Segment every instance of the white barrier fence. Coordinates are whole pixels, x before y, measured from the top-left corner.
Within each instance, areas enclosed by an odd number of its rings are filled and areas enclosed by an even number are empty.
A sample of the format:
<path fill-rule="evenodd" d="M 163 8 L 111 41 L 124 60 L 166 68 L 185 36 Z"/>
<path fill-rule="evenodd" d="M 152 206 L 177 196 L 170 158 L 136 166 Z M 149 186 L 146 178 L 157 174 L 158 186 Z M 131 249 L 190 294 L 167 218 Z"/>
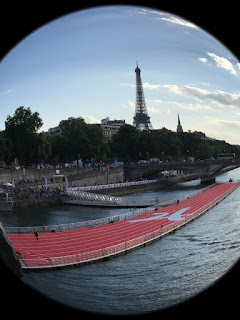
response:
<path fill-rule="evenodd" d="M 146 180 L 129 182 L 119 183 L 102 185 L 86 186 L 80 187 L 76 187 L 66 188 L 66 190 L 81 191 L 88 191 L 95 190 L 110 189 L 115 188 L 132 186 L 148 184 L 152 183 L 156 183 L 161 180 L 157 179 L 153 179 L 151 180 Z"/>
<path fill-rule="evenodd" d="M 4 227 L 6 233 L 32 233 L 36 231 L 39 232 L 55 232 L 75 229 L 80 228 L 92 227 L 94 226 L 111 223 L 116 222 L 138 216 L 158 209 L 172 204 L 177 202 L 178 200 L 181 201 L 198 194 L 214 186 L 212 185 L 199 190 L 181 197 L 161 203 L 157 204 L 157 203 L 153 206 L 132 211 L 120 215 L 91 220 L 66 224 L 55 225 L 41 226 L 17 227 Z"/>
<path fill-rule="evenodd" d="M 111 196 L 98 194 L 87 192 L 86 192 L 79 190 L 71 190 L 68 189 L 63 193 L 69 196 L 77 198 L 84 201 L 93 201 L 98 202 L 109 203 L 122 204 L 123 202 L 122 198 L 120 197 Z"/>

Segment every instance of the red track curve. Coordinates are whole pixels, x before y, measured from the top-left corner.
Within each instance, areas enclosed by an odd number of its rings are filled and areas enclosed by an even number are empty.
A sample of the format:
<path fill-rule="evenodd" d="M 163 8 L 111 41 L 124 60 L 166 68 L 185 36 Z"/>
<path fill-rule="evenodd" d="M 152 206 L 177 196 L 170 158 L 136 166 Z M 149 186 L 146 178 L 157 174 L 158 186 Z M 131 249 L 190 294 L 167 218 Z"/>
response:
<path fill-rule="evenodd" d="M 135 245 L 140 245 L 134 239 L 140 238 L 144 241 L 150 239 L 145 235 L 155 232 L 155 236 L 173 230 L 177 225 L 181 225 L 193 215 L 198 215 L 215 204 L 237 187 L 240 183 L 228 183 L 215 186 L 205 191 L 190 198 L 155 211 L 149 212 L 140 216 L 117 222 L 88 228 L 83 228 L 52 233 L 50 232 L 39 233 L 37 240 L 34 234 L 7 234 L 16 252 L 20 253 L 22 258 L 20 261 L 24 267 L 47 267 L 78 263 L 79 261 L 99 259 L 106 254 L 105 249 L 111 247 L 115 247 L 115 251 L 107 251 L 107 254 L 116 253 L 117 247 L 120 252 L 125 248 L 131 248 L 126 244 L 131 240 L 135 241 Z M 90 252 L 95 252 L 93 256 L 86 253 Z M 65 257 L 65 259 L 60 259 L 60 257 Z M 66 260 L 66 257 L 72 256 Z"/>

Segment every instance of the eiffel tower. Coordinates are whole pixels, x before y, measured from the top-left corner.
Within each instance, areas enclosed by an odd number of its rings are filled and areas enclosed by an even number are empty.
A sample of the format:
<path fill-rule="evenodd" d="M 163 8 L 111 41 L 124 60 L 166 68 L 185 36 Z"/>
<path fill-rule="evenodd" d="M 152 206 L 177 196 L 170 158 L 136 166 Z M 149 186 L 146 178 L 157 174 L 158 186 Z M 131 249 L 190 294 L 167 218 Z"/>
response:
<path fill-rule="evenodd" d="M 143 89 L 142 84 L 140 72 L 141 73 L 140 67 L 139 69 L 138 67 L 138 62 L 135 70 L 136 74 L 136 100 L 135 111 L 135 115 L 133 118 L 133 126 L 135 126 L 137 130 L 141 131 L 145 131 L 148 132 L 152 130 L 152 125 L 150 121 L 150 117 L 148 115 L 147 109 L 145 101 Z"/>

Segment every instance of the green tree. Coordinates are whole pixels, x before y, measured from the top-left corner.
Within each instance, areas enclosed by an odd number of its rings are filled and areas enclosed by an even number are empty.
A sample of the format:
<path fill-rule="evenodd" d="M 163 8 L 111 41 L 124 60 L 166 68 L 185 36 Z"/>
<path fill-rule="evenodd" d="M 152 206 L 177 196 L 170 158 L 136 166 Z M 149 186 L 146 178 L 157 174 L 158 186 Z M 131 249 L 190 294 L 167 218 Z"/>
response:
<path fill-rule="evenodd" d="M 12 157 L 12 145 L 11 141 L 6 135 L 5 131 L 1 131 L 0 134 L 0 161 L 8 163 L 13 160 Z"/>
<path fill-rule="evenodd" d="M 78 160 L 80 155 L 81 158 L 86 160 L 86 156 L 88 143 L 87 136 L 87 125 L 84 120 L 84 119 L 80 117 L 76 118 L 71 117 L 66 120 L 62 121 L 61 126 L 63 141 L 64 147 L 68 161 Z"/>
<path fill-rule="evenodd" d="M 143 131 L 139 133 L 138 146 L 137 145 L 138 153 L 138 159 L 148 160 L 151 156 L 152 152 L 150 151 L 152 150 L 151 147 L 152 147 L 151 142 L 151 134 L 148 133 Z"/>
<path fill-rule="evenodd" d="M 87 125 L 87 131 L 88 147 L 87 149 L 88 151 L 86 155 L 90 160 L 92 158 L 99 161 L 100 160 L 106 160 L 109 154 L 109 148 L 108 144 L 104 142 L 104 139 L 103 132 L 99 127 L 92 125 Z"/>
<path fill-rule="evenodd" d="M 210 145 L 208 142 L 209 141 L 205 141 L 201 142 L 198 146 L 199 151 L 199 155 L 200 159 L 209 159 L 212 155 L 213 157 L 214 150 Z"/>
<path fill-rule="evenodd" d="M 25 108 L 21 106 L 16 109 L 13 116 L 8 115 L 5 123 L 5 127 L 6 135 L 10 138 L 13 148 L 13 156 L 19 160 L 20 165 L 29 164 L 33 156 L 34 151 L 34 147 L 36 143 L 37 139 L 37 132 L 43 124 L 42 120 L 39 116 L 39 112 L 32 113 L 30 108 Z"/>
<path fill-rule="evenodd" d="M 113 137 L 111 143 L 110 141 L 110 146 L 113 156 L 116 156 L 125 161 L 133 161 L 138 159 L 139 153 L 138 145 L 139 139 L 139 133 L 136 129 L 136 128 L 130 125 L 124 124 L 126 125 L 121 126 L 119 130 Z"/>
<path fill-rule="evenodd" d="M 181 133 L 176 133 L 181 141 L 182 147 L 182 156 L 184 157 L 193 156 L 199 158 L 199 152 L 200 152 L 199 148 L 199 144 L 200 144 L 202 140 L 197 136 L 194 134 L 190 132 L 183 132 Z"/>
<path fill-rule="evenodd" d="M 55 165 L 61 163 L 66 162 L 66 154 L 64 146 L 63 138 L 61 134 L 57 134 L 55 135 L 48 135 L 46 138 L 46 139 L 51 146 L 51 153 L 50 157 L 49 162 Z"/>
<path fill-rule="evenodd" d="M 40 162 L 44 162 L 49 161 L 52 153 L 52 146 L 50 142 L 46 137 L 44 134 L 41 133 L 36 136 L 36 141 L 33 152 L 32 159 L 32 163 L 34 163 L 36 164 Z"/>
<path fill-rule="evenodd" d="M 177 158 L 181 156 L 182 152 L 182 147 L 183 149 L 182 143 L 177 134 L 174 132 L 165 128 L 161 128 L 163 129 L 153 131 L 152 134 L 152 148 L 153 146 L 152 155 L 154 157 L 164 158 L 166 159 Z"/>
<path fill-rule="evenodd" d="M 84 119 L 80 117 L 76 118 L 71 117 L 66 120 L 62 121 L 61 125 L 63 142 L 64 149 L 68 159 L 68 161 L 77 160 L 80 158 L 84 161 L 88 159 L 94 159 L 94 160 L 102 158 L 104 151 L 106 152 L 107 148 L 104 142 L 103 132 L 97 127 L 93 125 L 85 123 Z"/>
<path fill-rule="evenodd" d="M 177 158 L 181 157 L 182 153 L 182 144 L 181 140 L 176 133 L 169 130 L 165 128 L 158 130 L 154 130 L 147 134 L 143 132 L 140 135 L 140 139 L 139 143 L 140 153 L 143 157 L 143 159 L 157 157 L 164 160 L 173 158 Z"/>

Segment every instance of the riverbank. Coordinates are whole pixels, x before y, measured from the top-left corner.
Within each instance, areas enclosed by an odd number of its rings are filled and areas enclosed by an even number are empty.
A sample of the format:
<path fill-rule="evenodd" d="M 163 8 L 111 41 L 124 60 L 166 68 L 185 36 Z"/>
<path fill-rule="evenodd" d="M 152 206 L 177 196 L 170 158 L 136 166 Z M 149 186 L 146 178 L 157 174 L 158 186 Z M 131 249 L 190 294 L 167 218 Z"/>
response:
<path fill-rule="evenodd" d="M 100 169 L 86 168 L 81 168 L 78 170 L 75 168 L 46 169 L 35 169 L 13 170 L 8 169 L 0 171 L 0 185 L 6 182 L 13 183 L 16 187 L 23 188 L 21 187 L 41 188 L 46 186 L 46 185 L 50 188 L 63 188 L 67 187 L 91 185 L 97 184 L 101 184 L 116 183 L 124 181 L 124 172 L 123 167 L 115 168 L 111 168 L 109 171 L 104 167 Z"/>
<path fill-rule="evenodd" d="M 198 179 L 198 175 L 194 174 L 188 174 L 190 175 L 185 175 L 168 178 L 166 179 L 158 180 L 154 183 L 150 183 L 138 185 L 127 186 L 119 188 L 116 188 L 102 189 L 101 192 L 93 190 L 89 191 L 93 193 L 98 193 L 115 196 L 121 196 L 130 195 L 136 193 L 138 193 L 165 187 L 179 183 L 193 180 Z"/>
<path fill-rule="evenodd" d="M 27 187 L 27 186 L 22 185 L 15 189 L 18 190 L 22 190 L 25 196 L 21 197 L 14 197 L 14 207 L 17 208 L 29 207 L 40 206 L 52 206 L 61 204 L 61 199 L 59 191 L 64 189 L 64 183 L 62 187 L 58 186 L 54 188 L 48 186 L 48 192 L 44 191 L 46 190 L 44 186 L 37 183 Z M 198 179 L 200 177 L 196 174 L 189 174 L 185 175 L 177 176 L 164 179 L 160 179 L 153 183 L 139 184 L 117 187 L 111 187 L 117 182 L 113 182 L 108 184 L 109 188 L 98 190 L 91 190 L 88 192 L 94 193 L 98 193 L 106 195 L 119 196 L 123 196 L 149 191 L 151 190 L 164 188 L 178 183 L 194 180 Z M 223 172 L 230 171 L 236 167 L 234 166 L 230 166 L 224 169 L 218 174 L 222 174 Z M 87 185 L 87 180 L 81 180 L 81 184 L 75 184 L 80 187 Z M 96 185 L 95 179 L 94 184 Z"/>
<path fill-rule="evenodd" d="M 47 190 L 44 188 L 39 189 L 37 185 L 36 187 L 27 187 L 15 188 L 15 191 L 13 192 L 14 208 L 18 208 L 40 206 L 52 206 L 61 204 L 61 193 L 59 188 L 48 188 Z M 125 186 L 117 187 L 111 187 L 117 184 L 110 185 L 112 184 L 107 185 L 110 187 L 104 189 L 98 190 L 91 190 L 90 193 L 98 193 L 107 195 L 118 196 L 130 195 L 136 193 L 138 193 L 165 187 L 182 182 L 194 180 L 199 177 L 196 175 L 185 175 L 170 178 L 162 180 L 157 180 L 156 182 L 152 182 L 141 184 L 134 184 Z"/>
<path fill-rule="evenodd" d="M 29 199 L 18 199 L 14 201 L 13 211 L 14 209 L 15 208 L 34 207 L 44 206 L 48 207 L 49 206 L 61 205 L 61 201 L 60 197 L 57 196 L 53 198 Z"/>

